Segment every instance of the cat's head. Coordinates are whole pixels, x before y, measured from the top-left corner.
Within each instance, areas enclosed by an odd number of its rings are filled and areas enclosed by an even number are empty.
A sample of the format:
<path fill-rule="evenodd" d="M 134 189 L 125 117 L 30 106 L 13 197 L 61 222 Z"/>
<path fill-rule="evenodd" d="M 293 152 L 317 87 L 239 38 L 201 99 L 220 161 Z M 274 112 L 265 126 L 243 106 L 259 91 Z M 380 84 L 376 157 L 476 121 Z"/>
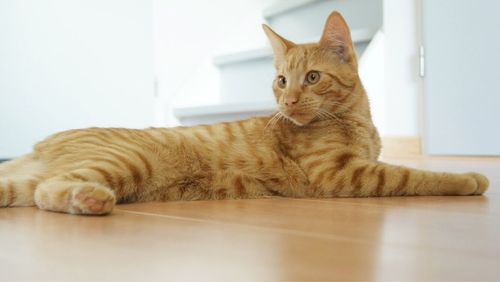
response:
<path fill-rule="evenodd" d="M 352 42 L 349 28 L 340 13 L 333 11 L 327 20 L 319 43 L 303 44 L 296 44 L 280 36 L 267 26 L 263 25 L 264 30 L 271 44 L 274 55 L 274 63 L 276 70 L 276 75 L 272 86 L 278 105 L 279 112 L 297 125 L 301 126 L 309 124 L 314 121 L 335 118 L 335 114 L 345 110 L 351 99 L 354 88 L 359 81 L 355 51 Z"/>

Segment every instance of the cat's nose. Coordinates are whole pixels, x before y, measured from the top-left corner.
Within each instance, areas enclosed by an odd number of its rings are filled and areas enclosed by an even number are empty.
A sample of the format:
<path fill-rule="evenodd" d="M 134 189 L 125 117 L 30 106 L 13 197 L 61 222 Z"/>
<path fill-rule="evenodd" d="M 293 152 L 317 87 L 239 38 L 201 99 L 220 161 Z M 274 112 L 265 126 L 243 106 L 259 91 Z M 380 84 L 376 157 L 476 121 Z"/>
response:
<path fill-rule="evenodd" d="M 291 106 L 297 104 L 298 100 L 296 97 L 292 97 L 288 96 L 284 98 L 284 102 L 286 106 Z"/>

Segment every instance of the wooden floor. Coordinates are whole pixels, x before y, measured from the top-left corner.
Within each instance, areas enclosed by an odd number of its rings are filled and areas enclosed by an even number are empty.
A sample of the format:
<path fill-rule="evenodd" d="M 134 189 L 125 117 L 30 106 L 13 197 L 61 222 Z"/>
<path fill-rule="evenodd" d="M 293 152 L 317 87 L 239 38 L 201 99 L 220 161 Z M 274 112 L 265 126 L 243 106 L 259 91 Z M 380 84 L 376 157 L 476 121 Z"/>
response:
<path fill-rule="evenodd" d="M 211 201 L 132 204 L 119 206 L 111 216 L 99 217 L 72 216 L 41 211 L 34 208 L 18 208 L 0 209 L 0 280 L 158 280 L 224 280 L 228 281 L 255 280 L 500 280 L 500 159 L 414 159 L 410 160 L 387 160 L 409 166 L 439 170 L 464 171 L 477 170 L 489 176 L 492 184 L 485 196 L 461 197 L 424 197 L 314 200 L 274 198 L 259 200 Z"/>

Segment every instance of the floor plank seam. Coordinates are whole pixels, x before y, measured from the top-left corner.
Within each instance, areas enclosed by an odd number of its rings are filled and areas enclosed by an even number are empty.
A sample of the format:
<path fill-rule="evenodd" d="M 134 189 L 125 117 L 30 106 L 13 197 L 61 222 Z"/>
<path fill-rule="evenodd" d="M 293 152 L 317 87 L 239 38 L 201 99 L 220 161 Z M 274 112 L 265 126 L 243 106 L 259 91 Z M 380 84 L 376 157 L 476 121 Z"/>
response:
<path fill-rule="evenodd" d="M 265 227 L 253 225 L 246 224 L 230 223 L 220 221 L 204 219 L 198 219 L 190 217 L 186 217 L 167 215 L 158 214 L 145 212 L 131 211 L 127 210 L 117 209 L 117 210 L 125 213 L 129 213 L 139 215 L 159 217 L 171 219 L 181 220 L 194 222 L 205 223 L 210 223 L 219 225 L 234 226 L 238 227 L 254 229 L 264 231 L 272 231 L 285 234 L 292 235 L 296 235 L 305 237 L 309 237 L 321 239 L 346 241 L 360 243 L 370 243 L 365 240 L 353 240 L 355 239 L 339 236 L 335 236 L 318 233 L 308 232 L 271 227 Z"/>
<path fill-rule="evenodd" d="M 213 224 L 252 229 L 262 231 L 270 231 L 288 235 L 304 237 L 314 239 L 320 239 L 334 241 L 339 241 L 369 245 L 373 245 L 377 246 L 384 245 L 396 248 L 428 250 L 432 252 L 446 253 L 466 255 L 473 255 L 477 257 L 500 259 L 500 256 L 492 256 L 481 254 L 477 254 L 473 252 L 458 249 L 440 248 L 433 246 L 428 247 L 420 245 L 416 245 L 386 242 L 380 241 L 372 241 L 361 239 L 356 240 L 349 237 L 331 235 L 327 234 L 308 232 L 271 227 L 265 227 L 253 225 L 223 222 L 214 220 L 198 219 L 189 217 L 175 216 L 151 213 L 116 209 L 120 212 L 145 216 L 150 216 L 170 219 L 203 223 L 209 223 Z"/>

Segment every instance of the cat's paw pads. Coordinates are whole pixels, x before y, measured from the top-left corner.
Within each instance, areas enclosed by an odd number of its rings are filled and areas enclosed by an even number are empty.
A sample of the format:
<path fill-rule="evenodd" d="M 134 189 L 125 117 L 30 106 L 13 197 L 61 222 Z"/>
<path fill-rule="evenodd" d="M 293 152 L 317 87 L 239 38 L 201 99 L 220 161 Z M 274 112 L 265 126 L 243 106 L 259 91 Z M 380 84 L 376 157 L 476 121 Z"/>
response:
<path fill-rule="evenodd" d="M 489 185 L 489 180 L 484 175 L 477 173 L 473 172 L 469 172 L 471 173 L 467 173 L 466 175 L 474 179 L 476 186 L 475 192 L 474 190 L 472 194 L 475 195 L 480 195 L 484 193 L 487 189 Z"/>
<path fill-rule="evenodd" d="M 108 189 L 99 187 L 89 186 L 74 189 L 72 195 L 71 212 L 75 214 L 80 214 L 99 215 L 106 214 L 111 212 L 115 204 L 116 200 L 115 195 Z"/>

